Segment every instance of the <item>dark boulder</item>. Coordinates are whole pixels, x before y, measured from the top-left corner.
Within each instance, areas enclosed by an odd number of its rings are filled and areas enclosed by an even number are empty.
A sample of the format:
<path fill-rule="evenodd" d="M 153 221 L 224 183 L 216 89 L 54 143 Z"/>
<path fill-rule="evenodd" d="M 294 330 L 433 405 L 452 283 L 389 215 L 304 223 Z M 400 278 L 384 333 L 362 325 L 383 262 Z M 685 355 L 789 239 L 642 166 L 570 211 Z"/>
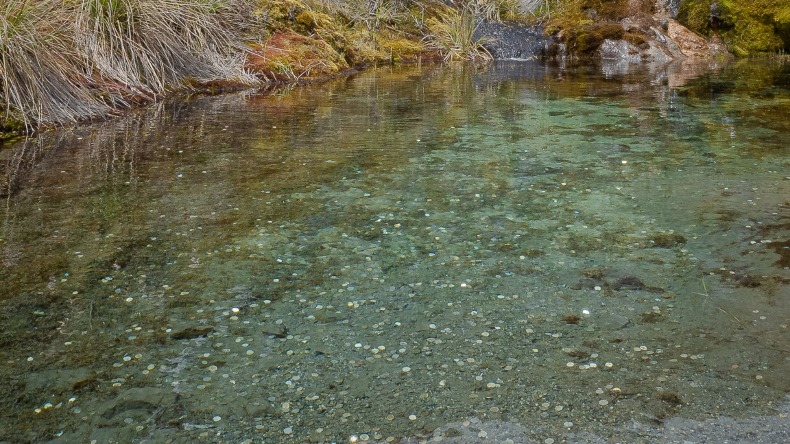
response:
<path fill-rule="evenodd" d="M 474 39 L 485 39 L 484 47 L 488 50 L 495 59 L 536 59 L 543 58 L 552 40 L 544 34 L 543 29 L 537 26 L 527 26 L 520 24 L 513 24 L 483 21 L 478 26 L 474 34 Z"/>

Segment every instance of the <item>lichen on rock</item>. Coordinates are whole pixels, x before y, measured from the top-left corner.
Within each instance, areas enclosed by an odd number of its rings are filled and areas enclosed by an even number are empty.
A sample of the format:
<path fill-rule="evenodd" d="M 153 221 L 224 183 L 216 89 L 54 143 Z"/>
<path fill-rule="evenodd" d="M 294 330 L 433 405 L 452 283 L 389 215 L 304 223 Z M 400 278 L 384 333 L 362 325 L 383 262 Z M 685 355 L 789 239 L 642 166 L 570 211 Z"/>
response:
<path fill-rule="evenodd" d="M 656 62 L 662 63 L 674 60 L 690 58 L 697 59 L 726 58 L 730 55 L 721 41 L 716 35 L 706 38 L 688 29 L 673 19 L 680 6 L 680 2 L 673 0 L 617 0 L 610 2 L 595 0 L 571 0 L 563 4 L 559 13 L 548 21 L 547 28 L 564 50 L 557 51 L 559 57 L 582 58 L 597 58 L 625 63 Z"/>

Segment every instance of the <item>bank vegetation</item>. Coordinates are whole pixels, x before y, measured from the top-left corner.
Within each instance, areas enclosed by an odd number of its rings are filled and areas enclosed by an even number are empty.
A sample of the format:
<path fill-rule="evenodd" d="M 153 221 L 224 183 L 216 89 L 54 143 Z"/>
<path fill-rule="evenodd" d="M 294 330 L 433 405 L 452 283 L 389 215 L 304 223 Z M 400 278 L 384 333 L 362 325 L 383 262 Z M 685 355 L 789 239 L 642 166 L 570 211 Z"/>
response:
<path fill-rule="evenodd" d="M 570 42 L 591 40 L 593 33 L 579 30 L 597 30 L 601 21 L 616 23 L 634 3 L 646 5 L 645 13 L 651 13 L 655 1 L 603 0 L 1 0 L 0 11 L 0 138 L 37 128 L 106 117 L 179 91 L 215 91 L 329 77 L 368 65 L 423 60 L 484 62 L 490 59 L 485 40 L 474 32 L 481 20 L 544 24 L 546 31 Z M 690 0 L 682 2 L 680 15 L 699 32 L 706 34 L 721 33 L 728 37 L 737 53 L 744 55 L 762 51 L 781 51 L 787 48 L 790 6 L 774 0 L 755 0 L 746 4 L 724 0 Z"/>

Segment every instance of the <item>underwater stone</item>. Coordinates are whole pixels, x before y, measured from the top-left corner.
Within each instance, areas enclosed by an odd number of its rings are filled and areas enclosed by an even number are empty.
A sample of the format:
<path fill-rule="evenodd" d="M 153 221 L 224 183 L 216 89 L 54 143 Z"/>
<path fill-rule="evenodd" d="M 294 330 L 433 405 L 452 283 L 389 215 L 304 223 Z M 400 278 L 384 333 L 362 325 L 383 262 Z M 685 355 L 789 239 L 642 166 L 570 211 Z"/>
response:
<path fill-rule="evenodd" d="M 172 390 L 153 387 L 140 387 L 127 390 L 116 398 L 106 403 L 101 410 L 101 417 L 108 419 L 112 419 L 122 414 L 123 418 L 132 417 L 144 420 L 150 417 L 151 414 L 159 409 L 168 407 L 175 403 L 176 399 L 176 395 Z"/>
<path fill-rule="evenodd" d="M 170 337 L 175 340 L 183 340 L 194 339 L 200 337 L 204 337 L 211 333 L 215 331 L 213 327 L 209 326 L 196 326 L 192 327 L 188 327 L 179 331 L 175 332 Z"/>
<path fill-rule="evenodd" d="M 627 327 L 631 324 L 631 320 L 624 316 L 616 314 L 604 314 L 597 319 L 597 323 L 602 329 L 607 330 L 619 330 Z"/>
<path fill-rule="evenodd" d="M 616 290 L 642 290 L 646 288 L 646 285 L 638 277 L 632 276 L 626 276 L 618 279 L 612 286 Z"/>
<path fill-rule="evenodd" d="M 673 248 L 673 247 L 686 244 L 686 238 L 680 234 L 674 233 L 659 233 L 654 235 L 650 238 L 651 246 L 654 248 Z"/>
<path fill-rule="evenodd" d="M 572 289 L 577 290 L 593 290 L 595 287 L 600 285 L 599 281 L 589 278 L 583 278 L 576 283 L 571 286 Z"/>

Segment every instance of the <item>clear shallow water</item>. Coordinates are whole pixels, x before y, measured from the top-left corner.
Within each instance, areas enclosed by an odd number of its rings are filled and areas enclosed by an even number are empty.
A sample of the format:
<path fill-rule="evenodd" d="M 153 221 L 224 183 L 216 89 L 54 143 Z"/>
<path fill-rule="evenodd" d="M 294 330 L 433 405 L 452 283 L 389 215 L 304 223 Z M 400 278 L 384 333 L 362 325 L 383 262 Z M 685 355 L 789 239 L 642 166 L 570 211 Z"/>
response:
<path fill-rule="evenodd" d="M 706 71 L 617 71 L 617 67 L 560 69 L 531 63 L 501 62 L 487 70 L 436 67 L 370 71 L 349 79 L 267 95 L 243 94 L 181 101 L 108 122 L 55 133 L 0 151 L 3 164 L 1 343 L 2 438 L 8 441 L 113 442 L 348 442 L 350 438 L 390 441 L 427 434 L 448 423 L 472 417 L 521 425 L 526 439 L 563 441 L 587 434 L 625 442 L 651 442 L 667 418 L 749 417 L 773 414 L 790 389 L 788 230 L 790 95 L 788 66 L 753 63 Z"/>

